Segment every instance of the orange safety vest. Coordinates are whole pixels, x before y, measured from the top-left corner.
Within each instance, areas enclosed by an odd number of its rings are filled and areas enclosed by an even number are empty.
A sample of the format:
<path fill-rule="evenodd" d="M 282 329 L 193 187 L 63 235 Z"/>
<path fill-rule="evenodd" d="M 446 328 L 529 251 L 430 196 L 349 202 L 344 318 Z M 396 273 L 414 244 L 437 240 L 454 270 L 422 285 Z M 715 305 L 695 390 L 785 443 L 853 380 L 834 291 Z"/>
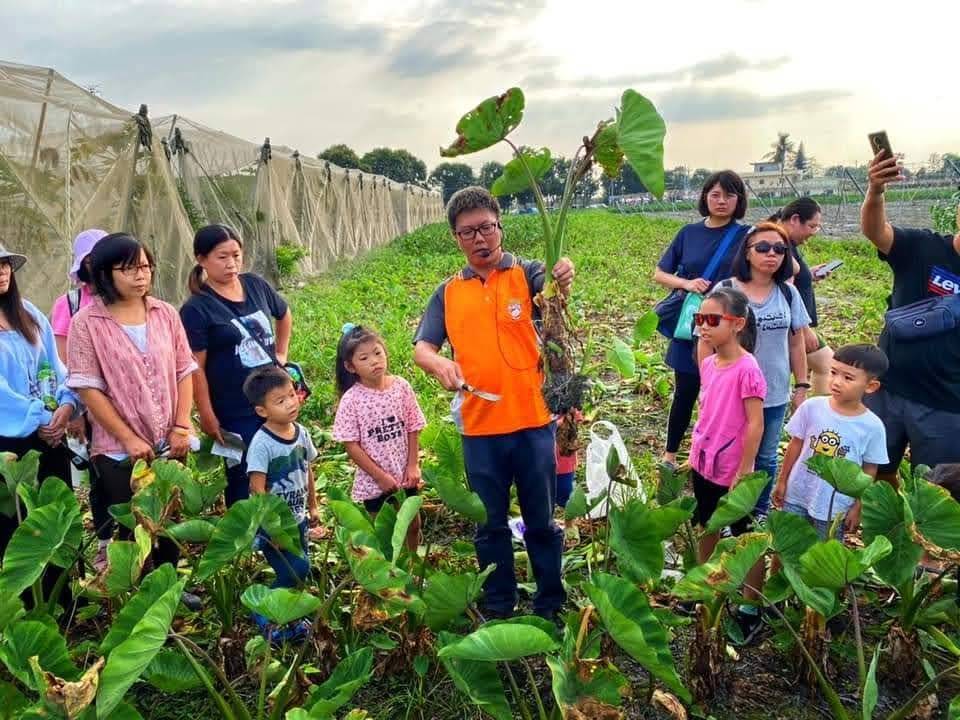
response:
<path fill-rule="evenodd" d="M 543 375 L 540 365 L 539 339 L 533 323 L 534 308 L 526 276 L 518 259 L 508 256 L 500 267 L 492 271 L 485 282 L 468 267 L 448 281 L 444 289 L 444 310 L 446 333 L 467 383 L 481 390 L 502 395 L 499 401 L 493 403 L 461 391 L 459 418 L 463 434 L 469 436 L 495 435 L 544 426 L 552 420 L 541 393 Z"/>

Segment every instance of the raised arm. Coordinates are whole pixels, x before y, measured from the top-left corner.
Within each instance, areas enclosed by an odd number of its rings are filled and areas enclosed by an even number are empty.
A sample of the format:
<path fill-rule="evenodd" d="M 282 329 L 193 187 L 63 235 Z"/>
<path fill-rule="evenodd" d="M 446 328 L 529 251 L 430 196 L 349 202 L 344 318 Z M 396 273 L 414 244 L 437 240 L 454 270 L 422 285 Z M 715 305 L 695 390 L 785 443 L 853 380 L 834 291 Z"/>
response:
<path fill-rule="evenodd" d="M 869 167 L 867 192 L 861 208 L 861 230 L 880 252 L 888 254 L 892 248 L 894 241 L 894 231 L 886 216 L 884 196 L 886 185 L 891 182 L 903 181 L 902 169 L 895 158 L 885 158 L 883 150 L 871 160 Z"/>

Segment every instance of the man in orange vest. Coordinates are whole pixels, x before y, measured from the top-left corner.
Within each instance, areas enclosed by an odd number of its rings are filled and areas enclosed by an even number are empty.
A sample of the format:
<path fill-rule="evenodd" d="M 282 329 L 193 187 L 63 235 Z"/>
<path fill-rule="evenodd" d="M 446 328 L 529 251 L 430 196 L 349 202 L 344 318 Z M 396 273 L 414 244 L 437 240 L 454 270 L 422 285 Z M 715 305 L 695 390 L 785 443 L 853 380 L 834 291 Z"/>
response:
<path fill-rule="evenodd" d="M 476 530 L 475 545 L 480 567 L 496 564 L 484 587 L 484 612 L 487 617 L 510 617 L 518 600 L 511 536 L 507 521 L 511 484 L 515 482 L 525 529 L 524 537 L 537 587 L 533 611 L 554 620 L 566 599 L 561 578 L 562 531 L 553 520 L 556 475 L 554 450 L 555 425 L 541 393 L 543 378 L 533 298 L 542 290 L 545 278 L 544 263 L 520 259 L 502 250 L 503 233 L 498 202 L 484 187 L 467 187 L 454 194 L 446 205 L 450 228 L 466 258 L 467 266 L 440 285 L 431 298 L 415 336 L 414 361 L 426 372 L 435 377 L 445 389 L 457 392 L 450 408 L 463 438 L 464 461 L 470 485 L 486 506 L 487 522 Z M 568 294 L 575 274 L 571 260 L 562 257 L 552 272 L 563 292 Z M 494 402 L 464 391 L 464 385 L 501 396 Z M 440 348 L 448 341 L 453 349 L 453 360 L 440 355 Z"/>

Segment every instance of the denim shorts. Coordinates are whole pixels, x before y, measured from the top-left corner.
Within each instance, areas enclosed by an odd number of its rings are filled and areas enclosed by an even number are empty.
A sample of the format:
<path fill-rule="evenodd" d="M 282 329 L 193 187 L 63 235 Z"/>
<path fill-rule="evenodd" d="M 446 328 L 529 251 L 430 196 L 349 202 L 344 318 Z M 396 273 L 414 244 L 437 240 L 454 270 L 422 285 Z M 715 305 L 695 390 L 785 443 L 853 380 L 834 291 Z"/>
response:
<path fill-rule="evenodd" d="M 788 502 L 784 502 L 783 509 L 784 511 L 801 517 L 808 521 L 815 530 L 821 540 L 825 540 L 829 531 L 830 521 L 819 520 L 811 516 L 808 512 L 806 507 Z M 844 537 L 844 529 L 842 521 L 837 528 L 836 539 L 843 543 Z"/>

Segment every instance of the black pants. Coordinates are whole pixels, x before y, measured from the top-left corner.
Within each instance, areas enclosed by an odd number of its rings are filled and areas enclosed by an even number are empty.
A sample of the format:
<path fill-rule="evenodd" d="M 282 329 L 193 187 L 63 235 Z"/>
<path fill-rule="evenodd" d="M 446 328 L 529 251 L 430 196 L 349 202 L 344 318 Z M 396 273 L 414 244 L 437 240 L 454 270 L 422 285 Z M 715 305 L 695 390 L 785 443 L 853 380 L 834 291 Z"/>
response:
<path fill-rule="evenodd" d="M 98 503 L 103 503 L 104 508 L 108 508 L 112 505 L 130 502 L 132 498 L 131 480 L 132 464 L 129 460 L 117 461 L 103 455 L 99 455 L 92 458 L 91 481 L 97 483 L 97 491 Z M 152 555 L 155 566 L 167 562 L 176 565 L 179 558 L 179 551 L 175 543 L 167 538 L 159 537 Z M 119 540 L 133 540 L 133 531 L 120 525 L 117 534 Z M 113 526 L 105 535 L 98 530 L 99 539 L 109 539 L 113 531 Z"/>
<path fill-rule="evenodd" d="M 666 451 L 672 453 L 677 452 L 689 426 L 700 389 L 700 378 L 698 373 L 688 373 L 675 371 L 675 391 L 669 415 L 667 434 Z"/>
<path fill-rule="evenodd" d="M 69 451 L 64 444 L 52 448 L 41 440 L 38 433 L 24 438 L 0 437 L 0 452 L 11 452 L 20 457 L 33 449 L 41 453 L 37 479 L 41 483 L 49 477 L 56 477 L 66 483 L 69 488 L 71 484 L 71 467 Z M 18 525 L 16 513 L 11 519 L 0 512 L 0 556 L 4 553 Z M 49 597 L 58 579 L 65 570 L 51 565 L 47 569 L 42 577 L 42 588 L 45 599 Z M 66 583 L 58 601 L 67 608 L 72 600 L 69 583 Z M 32 597 L 29 592 L 23 595 L 28 607 L 32 605 Z M 27 511 L 21 504 L 20 509 L 22 518 L 26 516 Z"/>

